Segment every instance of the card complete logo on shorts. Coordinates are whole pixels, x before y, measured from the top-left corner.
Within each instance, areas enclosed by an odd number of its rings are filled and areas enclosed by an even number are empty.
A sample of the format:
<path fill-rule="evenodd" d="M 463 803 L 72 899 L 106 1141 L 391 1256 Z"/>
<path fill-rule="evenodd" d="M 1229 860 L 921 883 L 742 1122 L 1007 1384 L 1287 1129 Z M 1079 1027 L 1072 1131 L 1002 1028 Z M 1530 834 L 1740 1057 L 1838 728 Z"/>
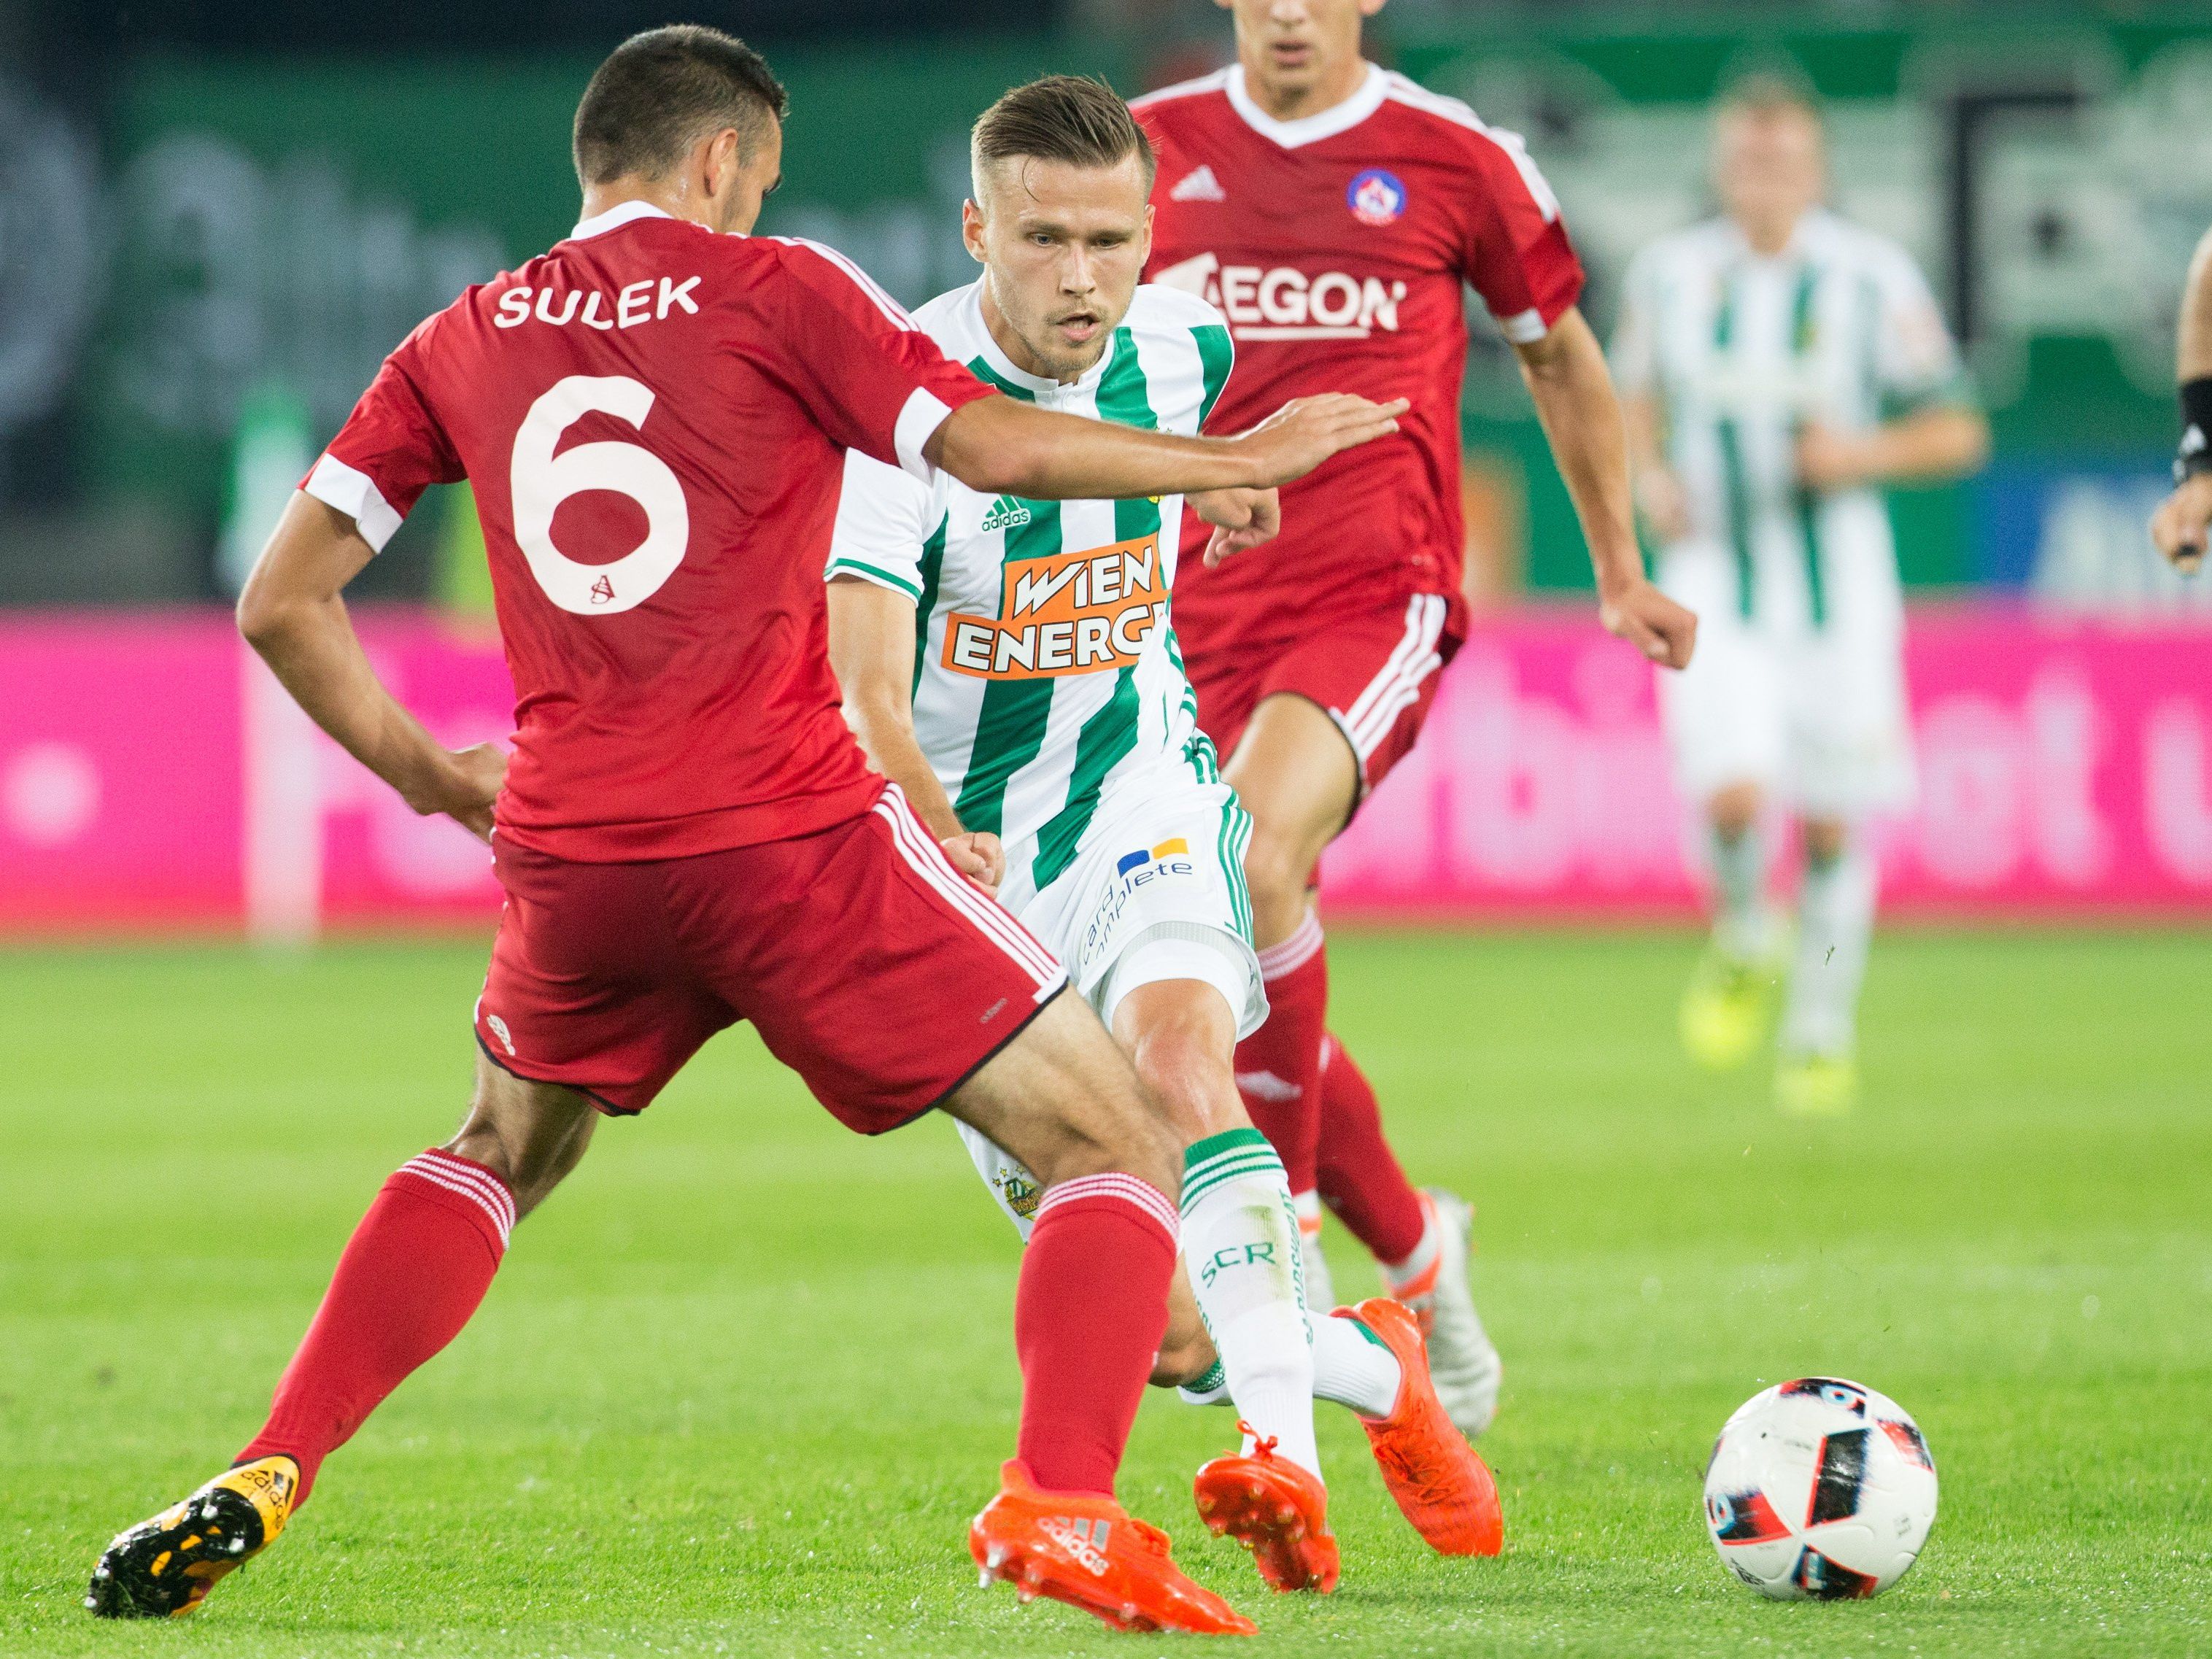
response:
<path fill-rule="evenodd" d="M 1116 863 L 1116 877 L 1127 877 L 1149 864 L 1158 864 L 1168 866 L 1162 873 L 1193 873 L 1194 866 L 1185 866 L 1178 870 L 1176 866 L 1167 865 L 1170 859 L 1187 858 L 1189 850 L 1187 839 L 1175 836 L 1149 849 L 1141 849 L 1123 855 Z"/>
<path fill-rule="evenodd" d="M 1135 665 L 1152 631 L 1166 619 L 1168 599 L 1156 533 L 1110 545 L 1009 563 L 1002 586 L 1001 614 L 997 619 L 953 612 L 945 629 L 943 665 L 952 672 L 985 679 L 1029 680 L 1115 670 Z"/>

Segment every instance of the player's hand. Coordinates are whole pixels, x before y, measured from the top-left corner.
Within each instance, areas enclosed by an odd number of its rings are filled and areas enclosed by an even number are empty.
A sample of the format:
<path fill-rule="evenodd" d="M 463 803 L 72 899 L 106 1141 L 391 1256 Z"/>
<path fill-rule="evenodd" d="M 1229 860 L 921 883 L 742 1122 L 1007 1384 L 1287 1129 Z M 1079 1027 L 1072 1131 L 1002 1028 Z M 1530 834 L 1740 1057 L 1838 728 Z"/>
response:
<path fill-rule="evenodd" d="M 994 898 L 1004 877 L 1005 860 L 1002 842 L 998 836 L 990 832 L 965 832 L 942 839 L 940 845 L 955 868 Z"/>
<path fill-rule="evenodd" d="M 1672 471 L 1661 465 L 1637 471 L 1634 481 L 1635 506 L 1653 538 L 1668 544 L 1687 537 L 1692 527 L 1686 495 L 1679 479 Z"/>
<path fill-rule="evenodd" d="M 443 814 L 455 819 L 480 840 L 489 843 L 493 825 L 493 806 L 504 780 L 508 760 L 505 751 L 495 744 L 483 743 L 459 751 L 439 751 L 441 758 L 423 779 L 401 790 L 402 796 L 414 811 L 423 816 Z"/>
<path fill-rule="evenodd" d="M 1279 532 L 1280 526 L 1279 496 L 1276 489 L 1232 489 L 1194 493 L 1186 497 L 1199 518 L 1214 527 L 1203 558 L 1206 568 L 1215 568 L 1225 558 L 1262 544 Z"/>
<path fill-rule="evenodd" d="M 1689 664 L 1693 652 L 1698 622 L 1695 614 L 1667 596 L 1646 579 L 1639 576 L 1616 593 L 1601 598 L 1601 618 L 1608 631 L 1633 643 L 1648 658 L 1660 665 L 1680 671 Z"/>
<path fill-rule="evenodd" d="M 2159 552 L 2184 574 L 2193 574 L 2202 567 L 2208 543 L 2208 524 L 2212 524 L 2212 473 L 2197 473 L 2185 479 L 2160 503 L 2149 521 L 2150 536 Z"/>
<path fill-rule="evenodd" d="M 1870 482 L 1877 470 L 1865 441 L 1842 434 L 1816 421 L 1807 423 L 1798 436 L 1795 456 L 1796 474 L 1801 484 L 1816 492 L 1827 493 L 1855 488 Z"/>
<path fill-rule="evenodd" d="M 1252 462 L 1254 488 L 1266 488 L 1287 483 L 1306 474 L 1335 454 L 1398 430 L 1396 417 L 1409 409 L 1409 401 L 1401 398 L 1379 404 L 1352 394 L 1332 393 L 1291 400 L 1262 422 L 1231 441 Z"/>

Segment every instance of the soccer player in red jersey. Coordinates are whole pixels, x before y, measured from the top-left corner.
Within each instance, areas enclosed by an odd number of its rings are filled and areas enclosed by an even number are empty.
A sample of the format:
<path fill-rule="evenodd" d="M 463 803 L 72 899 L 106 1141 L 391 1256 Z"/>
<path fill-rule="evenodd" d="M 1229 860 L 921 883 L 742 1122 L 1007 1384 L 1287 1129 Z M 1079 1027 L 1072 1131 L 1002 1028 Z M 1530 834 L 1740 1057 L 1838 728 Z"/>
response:
<path fill-rule="evenodd" d="M 1695 619 L 1646 580 L 1632 527 L 1622 420 L 1600 346 L 1576 307 L 1583 275 L 1553 195 L 1516 136 L 1487 128 L 1470 109 L 1362 59 L 1360 24 L 1383 0 L 1218 0 L 1234 15 L 1238 62 L 1221 72 L 1133 101 L 1159 152 L 1151 280 L 1188 287 L 1225 313 L 1237 348 L 1237 372 L 1213 417 L 1229 430 L 1297 388 L 1323 385 L 1413 400 L 1395 436 L 1334 459 L 1281 493 L 1282 533 L 1261 551 L 1206 563 L 1204 526 L 1189 526 L 1173 611 L 1206 730 L 1229 760 L 1224 772 L 1255 822 L 1246 864 L 1271 1018 L 1239 1047 L 1237 1070 L 1250 1115 L 1279 1148 L 1312 1238 L 1325 1198 L 1382 1262 L 1387 1285 L 1425 1315 L 1438 1389 L 1463 1429 L 1477 1432 L 1494 1412 L 1499 1366 L 1466 1289 L 1467 1208 L 1448 1194 L 1416 1193 L 1383 1139 L 1371 1090 L 1326 1026 L 1327 955 L 1310 898 L 1317 859 L 1419 733 L 1442 668 L 1462 640 L 1459 402 L 1467 347 L 1462 289 L 1473 285 L 1513 346 L 1589 544 L 1604 623 L 1658 662 L 1680 668 L 1691 652 Z M 1309 1255 L 1309 1289 L 1328 1293 L 1317 1249 Z"/>
<path fill-rule="evenodd" d="M 1176 1247 L 1179 1142 L 1050 953 L 960 875 L 896 792 L 864 764 L 829 667 L 821 576 L 848 447 L 916 472 L 1032 497 L 1116 497 L 1276 484 L 1389 428 L 1396 409 L 1346 397 L 1311 400 L 1237 439 L 1181 438 L 1086 421 L 990 395 L 841 255 L 805 242 L 746 236 L 780 171 L 784 94 L 757 53 L 719 32 L 686 26 L 633 37 L 596 71 L 574 123 L 584 221 L 550 252 L 465 294 L 397 349 L 289 507 L 240 602 L 240 628 L 318 723 L 422 812 L 450 815 L 489 841 L 507 899 L 475 1022 L 482 1060 L 462 1129 L 390 1178 L 354 1235 L 261 1430 L 230 1470 L 109 1545 L 86 1599 L 108 1616 L 178 1615 L 278 1535 L 332 1452 L 401 1381 L 457 1335 L 489 1288 L 511 1231 L 582 1158 L 599 1114 L 639 1113 L 709 1036 L 743 1018 L 848 1127 L 875 1134 L 940 1106 L 1020 1156 L 1045 1187 L 1015 1309 L 1024 1392 L 1017 1451 L 969 1537 L 982 1569 L 1127 1627 L 1249 1632 L 1250 1622 L 1174 1568 L 1164 1538 L 1114 1502 L 1114 1474 L 1162 1332 Z M 472 483 L 518 706 L 514 751 L 443 750 L 378 683 L 340 596 L 430 483 Z"/>

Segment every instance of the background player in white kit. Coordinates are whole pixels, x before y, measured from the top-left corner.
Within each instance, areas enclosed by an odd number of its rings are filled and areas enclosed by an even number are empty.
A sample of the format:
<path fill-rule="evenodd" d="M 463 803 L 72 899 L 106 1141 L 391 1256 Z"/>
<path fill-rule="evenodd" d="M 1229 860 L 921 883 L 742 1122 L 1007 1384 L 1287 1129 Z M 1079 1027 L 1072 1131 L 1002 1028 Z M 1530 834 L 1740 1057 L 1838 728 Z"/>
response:
<path fill-rule="evenodd" d="M 1464 1553 L 1497 1547 L 1495 1486 L 1429 1389 L 1416 1322 L 1395 1304 L 1308 1321 L 1297 1220 L 1281 1161 L 1244 1114 L 1233 1073 L 1234 1045 L 1267 1017 L 1243 864 L 1251 823 L 1220 777 L 1168 619 L 1181 498 L 1053 502 L 989 495 L 850 458 L 829 562 L 832 652 L 850 718 L 875 764 L 900 786 L 953 855 L 1057 951 L 1189 1142 L 1182 1192 L 1184 1261 L 1196 1307 L 1182 1290 L 1155 1380 L 1224 1385 L 1250 1429 L 1246 1449 L 1200 1471 L 1195 1498 L 1211 1525 L 1241 1538 L 1277 1589 L 1332 1589 L 1338 1573 L 1311 1420 L 1316 1389 L 1364 1413 L 1401 1507 L 1437 1547 Z M 1136 284 L 1148 246 L 1152 151 L 1124 104 L 1100 82 L 1056 76 L 1012 91 L 976 123 L 973 148 L 975 191 L 963 226 L 985 278 L 920 308 L 915 320 L 946 353 L 1011 398 L 1120 423 L 1194 434 L 1211 412 L 1231 368 L 1230 333 L 1213 307 L 1180 290 Z M 1226 550 L 1254 545 L 1273 530 L 1274 491 L 1224 491 L 1193 501 Z M 1025 1238 L 1039 1192 L 1034 1176 L 986 1137 L 965 1135 L 980 1171 Z"/>
<path fill-rule="evenodd" d="M 1804 94 L 1762 77 L 1723 99 L 1715 128 L 1714 174 L 1723 215 L 1652 243 L 1631 265 L 1612 363 L 1628 420 L 1638 505 L 1660 550 L 1660 585 L 1701 617 L 1698 656 L 1680 676 L 1660 676 L 1661 707 L 1681 786 L 1705 813 L 1715 914 L 1714 939 L 1681 1004 L 1683 1040 L 1696 1058 L 1717 1067 L 1742 1063 L 1763 1037 L 1776 981 L 1788 973 L 1777 1077 L 1778 1103 L 1794 1112 L 1845 1111 L 1856 1096 L 1855 1014 L 1875 914 L 1876 874 L 1863 828 L 1870 817 L 1908 803 L 1913 779 L 1902 662 L 1903 601 L 1882 485 L 1959 476 L 1980 465 L 1989 438 L 1924 278 L 1901 247 L 1823 209 L 1825 161 L 1820 114 Z M 1804 851 L 1795 948 L 1768 900 L 1770 802 L 1796 814 Z"/>

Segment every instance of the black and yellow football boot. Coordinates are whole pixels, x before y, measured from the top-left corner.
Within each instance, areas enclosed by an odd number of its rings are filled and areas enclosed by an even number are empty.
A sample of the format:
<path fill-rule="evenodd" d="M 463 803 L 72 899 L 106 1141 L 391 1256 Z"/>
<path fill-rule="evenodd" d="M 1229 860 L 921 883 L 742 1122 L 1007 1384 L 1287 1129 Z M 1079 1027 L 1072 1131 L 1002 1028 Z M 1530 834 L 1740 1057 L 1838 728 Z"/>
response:
<path fill-rule="evenodd" d="M 95 1616 L 108 1618 L 182 1617 L 198 1607 L 218 1580 L 258 1554 L 282 1534 L 299 1487 L 299 1468 L 294 1459 L 279 1454 L 233 1467 L 161 1514 L 121 1533 L 109 1545 L 94 1568 L 84 1603 Z"/>

